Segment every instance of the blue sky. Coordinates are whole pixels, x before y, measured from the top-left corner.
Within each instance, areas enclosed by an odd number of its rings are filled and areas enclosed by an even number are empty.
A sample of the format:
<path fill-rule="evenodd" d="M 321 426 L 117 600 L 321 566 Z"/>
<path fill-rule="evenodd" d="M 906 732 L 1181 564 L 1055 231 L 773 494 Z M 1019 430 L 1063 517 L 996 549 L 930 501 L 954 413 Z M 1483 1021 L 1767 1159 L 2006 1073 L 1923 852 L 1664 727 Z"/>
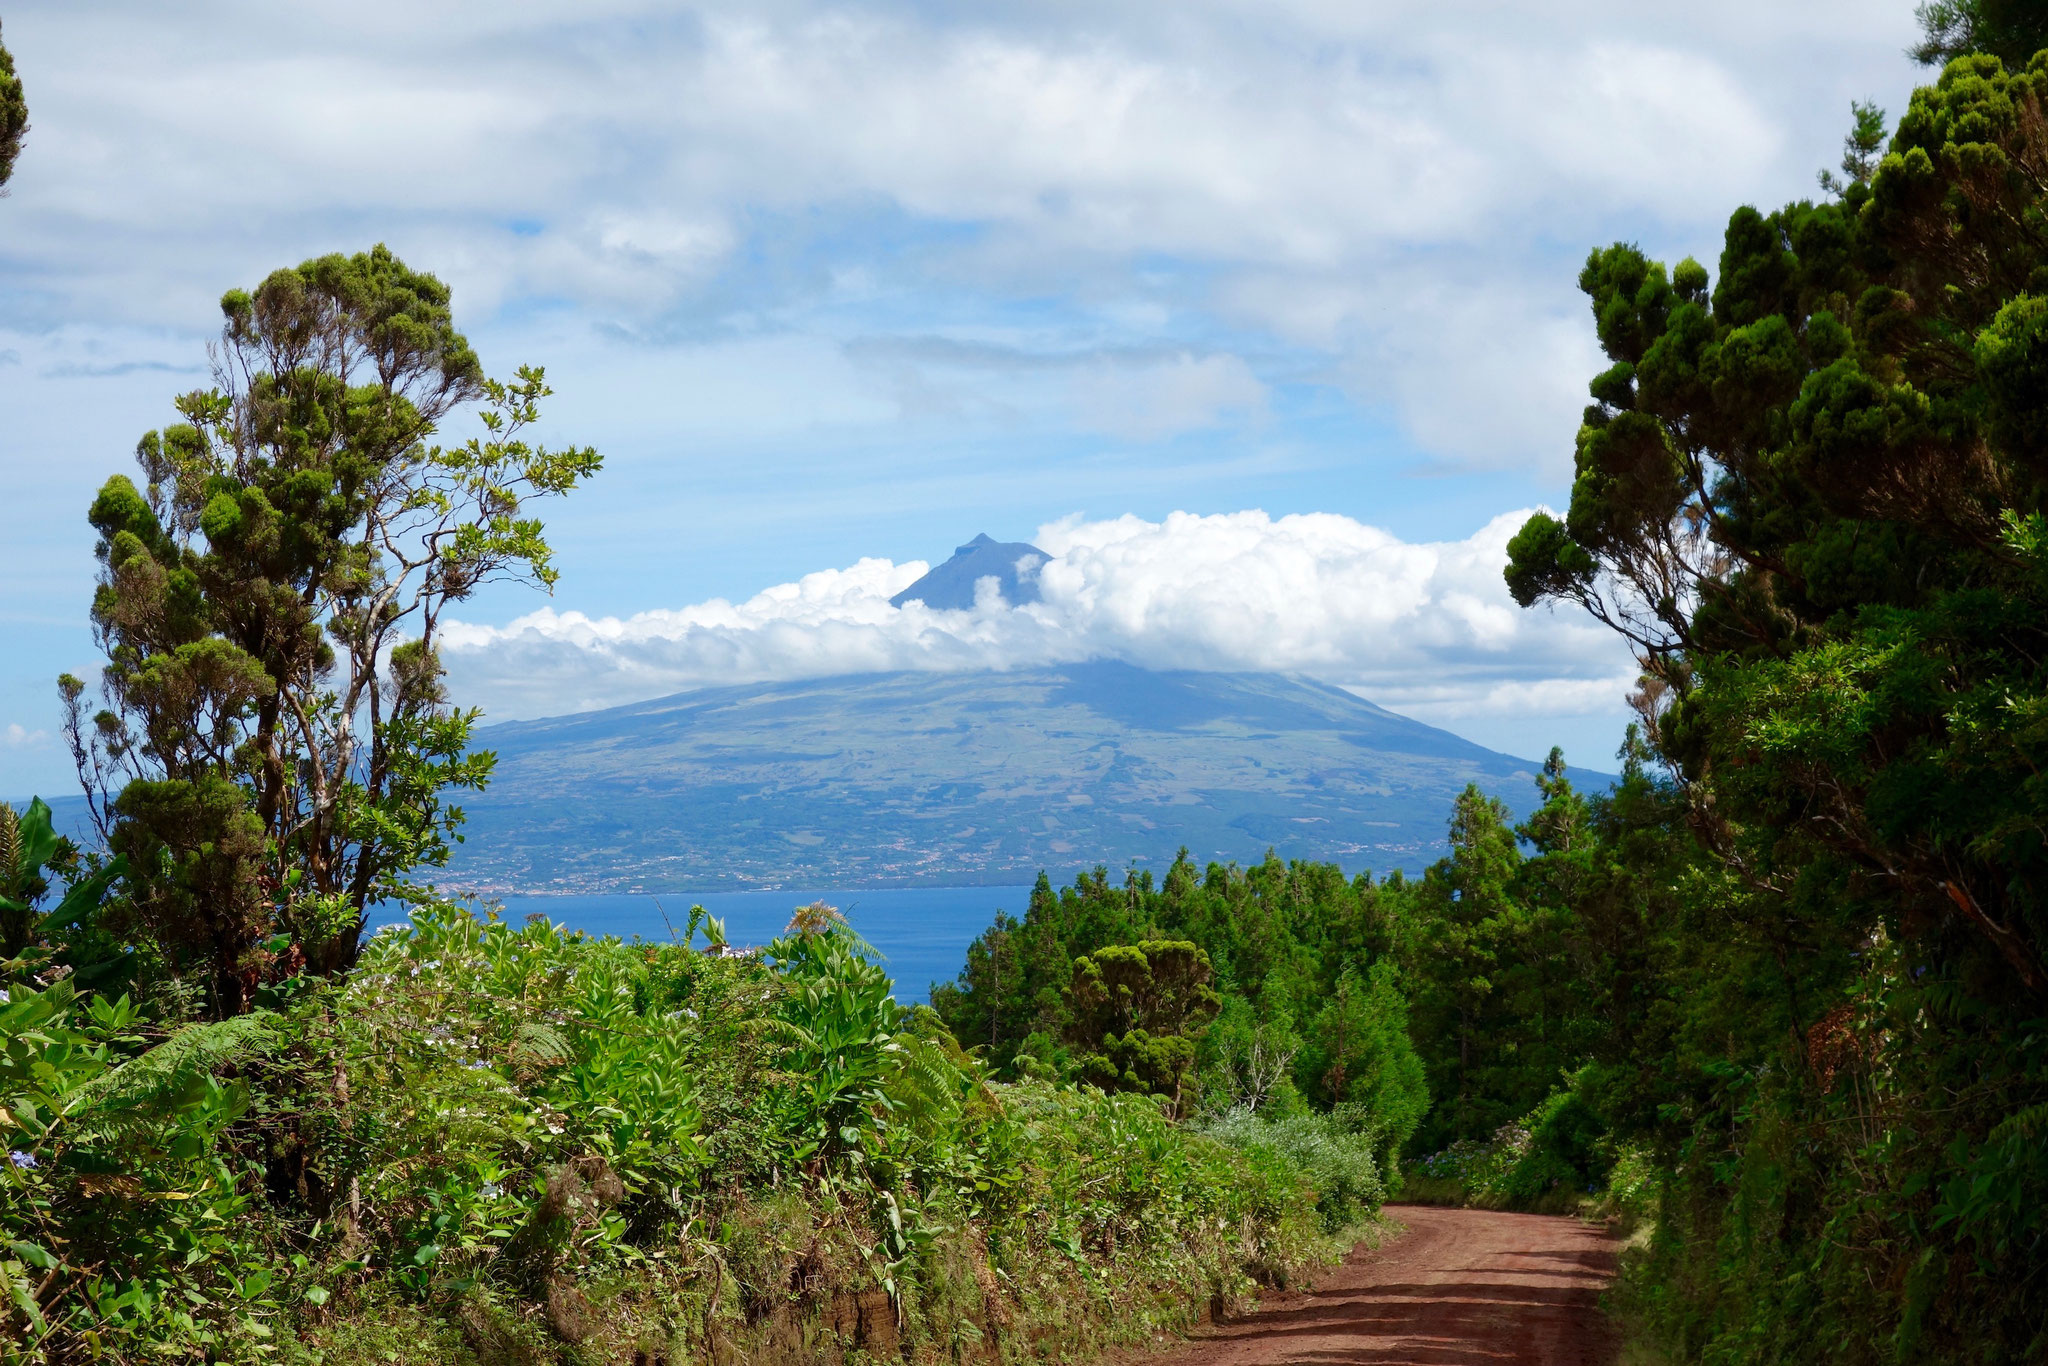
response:
<path fill-rule="evenodd" d="M 556 387 L 548 434 L 602 448 L 604 475 L 549 514 L 565 577 L 553 601 L 504 592 L 465 605 L 457 684 L 499 718 L 611 701 L 722 677 L 937 660 L 1004 664 L 1098 650 L 1206 667 L 1286 667 L 1319 674 L 1499 747 L 1534 755 L 1555 739 L 1598 764 L 1621 728 L 1627 660 L 1582 624 L 1540 614 L 1507 623 L 1493 568 L 1499 514 L 1566 499 L 1572 433 L 1595 351 L 1574 276 L 1588 246 L 1623 238 L 1712 263 L 1728 209 L 1811 194 L 1861 97 L 1898 111 L 1921 74 L 1906 60 L 1911 5 L 1392 3 L 670 6 L 622 0 L 429 5 L 369 2 L 330 12 L 265 4 L 14 3 L 0 13 L 31 102 L 33 129 L 0 218 L 0 527 L 0 794 L 63 784 L 51 678 L 91 667 L 89 497 L 184 389 L 202 384 L 219 293 L 313 254 L 382 242 L 453 284 L 458 318 L 493 371 L 541 362 Z M 874 598 L 975 533 L 1058 539 L 1074 566 L 1058 621 L 897 621 Z"/>

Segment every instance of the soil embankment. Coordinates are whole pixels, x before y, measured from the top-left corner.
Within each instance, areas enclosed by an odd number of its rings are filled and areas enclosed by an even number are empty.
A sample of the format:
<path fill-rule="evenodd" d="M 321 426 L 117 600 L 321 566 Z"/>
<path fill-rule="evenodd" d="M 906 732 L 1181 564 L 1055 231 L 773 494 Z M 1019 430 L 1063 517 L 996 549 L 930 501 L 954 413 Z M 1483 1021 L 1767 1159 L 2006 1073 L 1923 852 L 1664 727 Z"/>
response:
<path fill-rule="evenodd" d="M 1281 1363 L 1356 1366 L 1610 1366 L 1618 1348 L 1597 1300 L 1616 1270 L 1617 1242 L 1600 1228 L 1566 1217 L 1403 1205 L 1386 1210 L 1409 1229 L 1375 1251 L 1359 1251 L 1310 1291 L 1274 1297 L 1253 1314 L 1222 1322 L 1167 1358 L 1159 1366 L 1277 1366 Z"/>

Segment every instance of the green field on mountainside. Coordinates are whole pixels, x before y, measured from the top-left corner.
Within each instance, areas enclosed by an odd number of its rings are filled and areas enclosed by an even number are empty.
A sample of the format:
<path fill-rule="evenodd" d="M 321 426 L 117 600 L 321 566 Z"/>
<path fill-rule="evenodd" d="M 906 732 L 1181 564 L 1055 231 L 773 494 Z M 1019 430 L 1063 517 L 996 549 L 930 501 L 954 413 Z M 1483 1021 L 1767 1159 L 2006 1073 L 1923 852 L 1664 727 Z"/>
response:
<path fill-rule="evenodd" d="M 465 801 L 469 842 L 456 853 L 447 882 L 480 890 L 590 892 L 740 886 L 1027 882 L 1041 870 L 1162 863 L 1182 846 L 1197 860 L 1258 861 L 1270 847 L 1283 857 L 1339 861 L 1351 868 L 1419 868 L 1442 852 L 1444 808 L 1468 781 L 1523 803 L 1540 764 L 1496 753 L 1323 684 L 1272 675 L 1161 672 L 1099 662 L 994 673 L 899 673 L 710 689 L 604 711 L 480 728 L 476 742 L 499 755 L 491 787 Z"/>

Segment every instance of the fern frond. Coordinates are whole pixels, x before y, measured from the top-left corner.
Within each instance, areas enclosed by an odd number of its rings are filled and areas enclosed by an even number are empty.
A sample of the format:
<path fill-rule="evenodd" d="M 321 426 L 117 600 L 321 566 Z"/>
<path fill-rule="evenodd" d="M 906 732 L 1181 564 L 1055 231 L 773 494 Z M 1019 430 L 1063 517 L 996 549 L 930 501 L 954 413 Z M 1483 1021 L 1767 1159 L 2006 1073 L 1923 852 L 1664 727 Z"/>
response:
<path fill-rule="evenodd" d="M 509 1059 L 514 1065 L 543 1067 L 564 1065 L 574 1060 L 575 1047 L 559 1029 L 543 1022 L 529 1021 L 520 1024 L 514 1036 L 509 1052 Z"/>
<path fill-rule="evenodd" d="M 2034 1143 L 2048 1136 L 2048 1104 L 2039 1104 L 2024 1108 L 2007 1117 L 1992 1129 L 1989 1137 L 1991 1142 L 2003 1143 L 2018 1139 Z"/>
<path fill-rule="evenodd" d="M 905 1033 L 895 1039 L 898 1064 L 887 1085 L 890 1096 L 907 1122 L 916 1128 L 926 1129 L 957 1114 L 968 1089 L 968 1079 L 940 1043 Z"/>
<path fill-rule="evenodd" d="M 264 1052 L 277 1043 L 279 1017 L 271 1011 L 259 1011 L 224 1021 L 187 1025 L 153 1048 L 85 1083 L 73 1092 L 67 1105 L 67 1113 L 132 1111 L 178 1095 L 200 1077 L 208 1076 L 247 1056 Z"/>

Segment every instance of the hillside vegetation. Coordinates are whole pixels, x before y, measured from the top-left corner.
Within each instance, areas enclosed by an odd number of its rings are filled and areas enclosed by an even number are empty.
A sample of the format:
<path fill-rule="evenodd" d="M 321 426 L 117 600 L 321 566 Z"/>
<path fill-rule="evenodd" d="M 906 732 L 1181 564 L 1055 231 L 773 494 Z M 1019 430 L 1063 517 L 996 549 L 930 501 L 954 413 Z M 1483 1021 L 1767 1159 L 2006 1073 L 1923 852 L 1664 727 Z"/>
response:
<path fill-rule="evenodd" d="M 1820 201 L 1731 214 L 1717 272 L 1689 259 L 1667 269 L 1626 242 L 1592 252 L 1581 277 L 1610 366 L 1592 379 L 1567 515 L 1535 514 L 1511 544 L 1505 579 L 1518 601 L 1583 609 L 1630 641 L 1644 670 L 1620 784 L 1588 799 L 1547 770 L 1541 809 L 1512 831 L 1497 805 L 1469 790 L 1451 815 L 1451 854 L 1420 879 L 1373 882 L 1302 867 L 1170 872 L 1161 885 L 1084 883 L 984 935 L 946 1017 L 1017 1071 L 1106 1076 L 1159 1091 L 1174 1066 L 1229 1089 L 1261 1037 L 1279 1066 L 1269 1104 L 1339 1104 L 1342 984 L 1391 984 L 1376 1019 L 1402 1010 L 1431 1098 L 1411 1141 L 1410 1194 L 1516 1208 L 1605 1207 L 1640 1227 L 1619 1301 L 1640 1334 L 1679 1361 L 2034 1362 L 2048 1349 L 2048 901 L 2048 427 L 2048 52 L 2026 6 L 1928 6 L 1929 57 L 1951 59 L 1887 134 L 1883 111 L 1858 105 L 1842 165 Z M 1078 991 L 1107 942 L 1150 939 L 1209 973 L 1217 1024 L 1179 1050 L 1130 1031 L 1099 1047 Z"/>
<path fill-rule="evenodd" d="M 1444 808 L 1469 781 L 1515 801 L 1527 793 L 1534 766 L 1385 710 L 1338 688 L 1283 675 L 1170 671 L 1099 660 L 1055 666 L 952 672 L 900 672 L 715 687 L 605 710 L 480 728 L 474 742 L 498 755 L 489 790 L 465 801 L 470 841 L 454 853 L 449 878 L 485 891 L 632 892 L 760 886 L 843 887 L 925 881 L 1027 884 L 1041 870 L 1159 863 L 1185 844 L 1197 861 L 1256 861 L 1270 845 L 1286 857 L 1417 868 L 1442 852 Z"/>
<path fill-rule="evenodd" d="M 1365 1139 L 1342 1125 L 1186 1124 L 1192 1110 L 1125 1089 L 996 1076 L 932 1014 L 899 1007 L 873 954 L 828 906 L 804 907 L 764 955 L 734 954 L 700 914 L 669 944 L 592 939 L 535 921 L 516 928 L 446 903 L 421 878 L 447 862 L 465 821 L 455 798 L 489 784 L 496 756 L 470 746 L 477 715 L 449 699 L 435 643 L 442 613 L 487 581 L 554 582 L 537 505 L 598 472 L 598 454 L 529 440 L 548 386 L 537 368 L 493 381 L 454 326 L 446 287 L 383 250 L 310 260 L 222 298 L 221 388 L 182 395 L 176 423 L 141 439 L 137 474 L 108 478 L 88 511 L 102 568 L 91 620 L 109 655 L 96 693 L 69 675 L 59 686 L 97 840 L 85 850 L 58 834 L 46 804 L 0 811 L 0 1361 L 405 1362 L 958 1360 L 1073 1358 L 1190 1323 L 1315 1266 L 1373 1227 L 1385 1170 Z M 415 908 L 408 926 L 364 936 L 368 908 L 395 900 Z M 1172 1012 L 1176 1031 L 1198 1031 L 1209 1002 L 1193 981 Z M 444 447 L 440 426 L 466 416 L 481 434 Z"/>
<path fill-rule="evenodd" d="M 439 907 L 375 938 L 346 984 L 295 984 L 233 1019 L 165 1028 L 128 1002 L 16 985 L 0 1013 L 10 1161 L 0 1210 L 9 1241 L 10 1360 L 406 1361 L 836 1360 L 853 1349 L 937 1359 L 1066 1357 L 1173 1328 L 1315 1264 L 1378 1205 L 1376 1172 L 1361 1155 L 1351 1186 L 1320 1196 L 1285 1147 L 1260 1132 L 1205 1135 L 1177 1125 L 1145 1098 L 992 1081 L 927 1012 L 896 1007 L 882 971 L 843 928 L 827 923 L 778 942 L 763 959 L 567 935 L 539 920 L 519 928 Z"/>

